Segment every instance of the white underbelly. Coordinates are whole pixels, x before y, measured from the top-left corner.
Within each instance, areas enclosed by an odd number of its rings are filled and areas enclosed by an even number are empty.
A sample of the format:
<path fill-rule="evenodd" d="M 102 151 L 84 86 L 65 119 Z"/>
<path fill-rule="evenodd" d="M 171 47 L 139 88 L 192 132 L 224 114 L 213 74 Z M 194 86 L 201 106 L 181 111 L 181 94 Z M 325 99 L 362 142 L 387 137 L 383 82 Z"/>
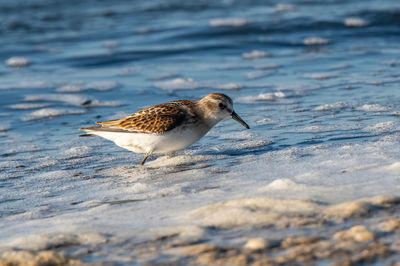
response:
<path fill-rule="evenodd" d="M 91 133 L 112 141 L 117 145 L 121 147 L 137 153 L 146 153 L 151 151 L 154 153 L 168 153 L 186 148 L 196 142 L 208 132 L 207 128 L 202 129 L 197 127 L 192 129 L 188 128 L 181 130 L 180 128 L 172 130 L 163 134 L 134 133 L 113 132 L 101 131 L 92 131 Z"/>

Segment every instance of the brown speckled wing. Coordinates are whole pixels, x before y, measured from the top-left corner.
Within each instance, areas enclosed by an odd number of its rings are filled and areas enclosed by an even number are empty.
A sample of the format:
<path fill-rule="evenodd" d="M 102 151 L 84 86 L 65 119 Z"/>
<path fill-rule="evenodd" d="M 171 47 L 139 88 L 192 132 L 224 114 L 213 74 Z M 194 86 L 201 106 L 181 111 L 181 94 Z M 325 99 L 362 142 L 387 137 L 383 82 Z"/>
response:
<path fill-rule="evenodd" d="M 125 131 L 135 132 L 154 133 L 158 133 L 158 134 L 166 132 L 178 126 L 185 120 L 186 114 L 185 110 L 179 107 L 185 103 L 175 102 L 170 103 L 162 104 L 150 107 L 137 112 L 127 117 L 120 120 L 112 121 L 109 125 L 108 122 L 102 122 L 98 124 L 106 127 L 110 126 L 114 128 L 119 128 Z"/>

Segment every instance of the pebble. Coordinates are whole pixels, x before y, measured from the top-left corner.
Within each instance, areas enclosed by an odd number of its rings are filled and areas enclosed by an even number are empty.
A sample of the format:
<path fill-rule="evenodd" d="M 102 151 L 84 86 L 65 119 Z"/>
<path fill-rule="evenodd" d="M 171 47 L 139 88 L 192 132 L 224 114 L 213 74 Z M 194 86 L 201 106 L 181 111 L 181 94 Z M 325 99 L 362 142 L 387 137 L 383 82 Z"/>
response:
<path fill-rule="evenodd" d="M 375 239 L 375 237 L 374 233 L 370 231 L 363 225 L 358 225 L 354 226 L 348 230 L 335 233 L 333 236 L 334 239 L 347 240 L 353 240 L 359 242 L 366 242 L 371 241 Z"/>
<path fill-rule="evenodd" d="M 261 238 L 251 238 L 253 239 L 249 239 L 245 245 L 244 248 L 250 250 L 263 250 L 267 248 L 268 247 L 268 243 L 265 239 Z"/>

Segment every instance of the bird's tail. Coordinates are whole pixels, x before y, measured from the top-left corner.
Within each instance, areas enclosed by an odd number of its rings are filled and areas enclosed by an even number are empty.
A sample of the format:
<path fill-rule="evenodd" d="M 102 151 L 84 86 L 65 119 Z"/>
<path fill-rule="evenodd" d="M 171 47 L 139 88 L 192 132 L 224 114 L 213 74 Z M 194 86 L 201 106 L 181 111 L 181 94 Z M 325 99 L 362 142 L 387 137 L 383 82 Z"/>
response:
<path fill-rule="evenodd" d="M 81 137 L 85 137 L 94 136 L 96 135 L 89 132 L 91 132 L 95 131 L 99 128 L 101 128 L 101 126 L 95 126 L 91 127 L 88 127 L 80 128 L 80 130 L 88 132 L 88 133 L 86 133 L 79 135 Z"/>

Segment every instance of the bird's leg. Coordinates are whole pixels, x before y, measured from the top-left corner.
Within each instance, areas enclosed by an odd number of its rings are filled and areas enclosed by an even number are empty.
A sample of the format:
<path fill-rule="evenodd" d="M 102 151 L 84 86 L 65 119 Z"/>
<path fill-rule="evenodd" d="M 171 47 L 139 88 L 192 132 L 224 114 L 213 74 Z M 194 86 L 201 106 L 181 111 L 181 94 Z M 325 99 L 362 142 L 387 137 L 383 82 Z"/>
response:
<path fill-rule="evenodd" d="M 145 156 L 142 161 L 141 164 L 141 165 L 145 165 L 144 164 L 148 158 L 152 153 L 154 151 L 148 151 L 145 155 Z"/>

